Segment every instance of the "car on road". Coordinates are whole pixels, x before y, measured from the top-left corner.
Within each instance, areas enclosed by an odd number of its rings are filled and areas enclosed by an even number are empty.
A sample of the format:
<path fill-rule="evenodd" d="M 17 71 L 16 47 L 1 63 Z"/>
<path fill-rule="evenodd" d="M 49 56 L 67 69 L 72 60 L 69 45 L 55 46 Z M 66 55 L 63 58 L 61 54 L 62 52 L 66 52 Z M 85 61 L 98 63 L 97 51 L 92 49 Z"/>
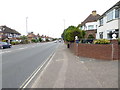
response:
<path fill-rule="evenodd" d="M 6 42 L 0 42 L 0 48 L 2 49 L 7 48 L 11 48 L 12 46 L 12 45 Z"/>
<path fill-rule="evenodd" d="M 55 40 L 54 43 L 57 43 L 57 40 Z"/>

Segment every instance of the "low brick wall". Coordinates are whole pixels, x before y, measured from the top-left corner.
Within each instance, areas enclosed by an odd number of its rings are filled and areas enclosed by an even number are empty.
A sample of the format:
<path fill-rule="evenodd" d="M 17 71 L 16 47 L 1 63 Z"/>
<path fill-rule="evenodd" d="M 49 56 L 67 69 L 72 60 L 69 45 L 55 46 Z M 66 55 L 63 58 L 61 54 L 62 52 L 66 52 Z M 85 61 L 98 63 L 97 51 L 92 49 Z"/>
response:
<path fill-rule="evenodd" d="M 75 55 L 80 56 L 91 58 L 99 59 L 106 60 L 118 60 L 119 59 L 120 61 L 120 44 L 119 47 L 117 43 L 116 45 L 116 41 L 113 41 L 114 44 L 81 44 L 71 43 L 70 45 L 70 49 Z"/>
<path fill-rule="evenodd" d="M 78 51 L 78 56 L 82 56 L 91 58 L 100 59 L 112 60 L 112 46 L 110 45 L 102 45 L 88 44 L 79 44 L 78 50 L 79 52 Z"/>

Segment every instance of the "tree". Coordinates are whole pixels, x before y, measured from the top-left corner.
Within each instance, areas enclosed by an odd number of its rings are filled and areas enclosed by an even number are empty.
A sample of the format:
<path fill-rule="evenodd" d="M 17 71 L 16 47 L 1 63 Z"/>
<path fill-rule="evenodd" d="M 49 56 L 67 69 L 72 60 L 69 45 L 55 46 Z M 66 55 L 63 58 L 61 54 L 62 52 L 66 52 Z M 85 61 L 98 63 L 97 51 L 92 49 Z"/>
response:
<path fill-rule="evenodd" d="M 24 35 L 20 37 L 22 45 L 23 44 L 29 43 L 28 38 L 28 37 Z"/>
<path fill-rule="evenodd" d="M 64 41 L 73 42 L 74 42 L 75 38 L 75 36 L 78 36 L 79 40 L 80 39 L 84 38 L 85 34 L 85 31 L 81 30 L 77 27 L 73 26 L 70 26 L 66 29 L 65 29 L 61 36 L 62 37 Z"/>

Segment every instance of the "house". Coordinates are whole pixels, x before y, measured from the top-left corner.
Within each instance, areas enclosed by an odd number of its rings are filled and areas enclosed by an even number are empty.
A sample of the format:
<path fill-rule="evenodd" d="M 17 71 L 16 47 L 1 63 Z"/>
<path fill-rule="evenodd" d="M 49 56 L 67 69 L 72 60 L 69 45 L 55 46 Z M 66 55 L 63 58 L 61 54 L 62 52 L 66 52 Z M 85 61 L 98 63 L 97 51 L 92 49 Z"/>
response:
<path fill-rule="evenodd" d="M 21 34 L 17 31 L 8 27 L 4 25 L 5 26 L 0 26 L 0 40 L 6 40 L 8 42 L 21 40 L 20 39 Z"/>
<path fill-rule="evenodd" d="M 91 14 L 79 25 L 80 29 L 87 31 L 86 32 L 85 38 L 88 38 L 92 36 L 94 38 L 96 38 L 97 25 L 97 21 L 100 16 L 99 13 L 98 15 L 96 10 L 92 11 L 92 14 Z"/>
<path fill-rule="evenodd" d="M 46 41 L 46 35 L 44 36 L 43 34 L 41 37 L 42 41 Z"/>
<path fill-rule="evenodd" d="M 31 41 L 33 39 L 39 39 L 36 37 L 38 36 L 33 33 L 33 32 L 29 32 L 31 33 L 28 33 L 27 37 L 29 38 L 27 39 Z"/>
<path fill-rule="evenodd" d="M 98 39 L 112 39 L 112 34 L 115 33 L 117 35 L 116 38 L 120 38 L 120 1 L 118 2 L 113 6 L 105 12 L 100 16 L 97 22 L 98 22 L 98 27 L 96 37 Z"/>

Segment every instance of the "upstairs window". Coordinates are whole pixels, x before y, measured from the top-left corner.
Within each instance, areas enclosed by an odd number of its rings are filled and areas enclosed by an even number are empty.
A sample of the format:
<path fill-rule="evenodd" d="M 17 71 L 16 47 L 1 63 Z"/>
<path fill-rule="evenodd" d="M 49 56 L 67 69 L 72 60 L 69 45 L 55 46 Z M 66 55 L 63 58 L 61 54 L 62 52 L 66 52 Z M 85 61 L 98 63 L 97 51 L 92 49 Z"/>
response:
<path fill-rule="evenodd" d="M 110 11 L 107 15 L 107 21 L 109 21 L 113 20 L 113 11 Z"/>
<path fill-rule="evenodd" d="M 119 18 L 120 16 L 120 10 L 118 9 L 116 9 L 115 12 L 115 18 Z"/>
<path fill-rule="evenodd" d="M 88 30 L 90 30 L 94 29 L 94 25 L 89 25 L 88 28 Z"/>
<path fill-rule="evenodd" d="M 100 27 L 101 26 L 103 26 L 103 18 L 99 20 Z"/>

